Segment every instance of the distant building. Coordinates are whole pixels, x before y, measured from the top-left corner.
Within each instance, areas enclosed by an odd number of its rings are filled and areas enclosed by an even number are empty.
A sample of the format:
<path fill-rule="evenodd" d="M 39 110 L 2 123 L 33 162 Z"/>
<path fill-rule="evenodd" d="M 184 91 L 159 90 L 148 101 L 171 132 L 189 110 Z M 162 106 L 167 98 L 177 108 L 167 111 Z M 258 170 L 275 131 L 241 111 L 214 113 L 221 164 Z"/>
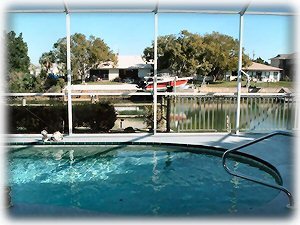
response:
<path fill-rule="evenodd" d="M 281 79 L 281 75 L 282 69 L 280 68 L 267 65 L 254 62 L 252 62 L 252 64 L 248 67 L 243 68 L 244 71 L 249 75 L 251 79 L 255 81 L 270 82 L 276 82 L 280 80 Z"/>
<path fill-rule="evenodd" d="M 47 73 L 50 74 L 54 74 L 59 75 L 57 74 L 62 74 L 63 69 L 61 68 L 63 68 L 63 64 L 53 63 L 52 63 L 50 68 L 48 69 Z"/>
<path fill-rule="evenodd" d="M 113 80 L 117 78 L 121 78 L 119 79 L 124 80 L 128 79 L 131 80 L 136 80 L 140 78 L 142 78 L 146 76 L 150 73 L 152 69 L 152 65 L 147 63 L 143 60 L 141 56 L 122 56 L 118 55 L 118 61 L 117 65 L 113 65 L 113 64 L 108 62 L 106 63 L 101 64 L 97 69 L 91 69 L 90 71 L 90 75 L 89 79 L 92 80 L 98 79 L 103 80 Z"/>
<path fill-rule="evenodd" d="M 61 70 L 61 64 L 53 63 L 51 69 L 50 67 L 50 71 L 47 71 L 53 74 L 59 74 Z"/>
<path fill-rule="evenodd" d="M 40 75 L 41 71 L 41 67 L 39 66 L 33 65 L 35 64 L 30 64 L 29 69 L 29 73 L 33 76 L 38 77 L 36 76 Z"/>
<path fill-rule="evenodd" d="M 282 79 L 292 80 L 294 78 L 295 74 L 295 62 L 296 54 L 294 53 L 290 54 L 280 54 L 275 57 L 270 59 L 271 61 L 271 65 L 275 67 L 279 67 L 279 68 L 283 69 L 282 74 Z"/>

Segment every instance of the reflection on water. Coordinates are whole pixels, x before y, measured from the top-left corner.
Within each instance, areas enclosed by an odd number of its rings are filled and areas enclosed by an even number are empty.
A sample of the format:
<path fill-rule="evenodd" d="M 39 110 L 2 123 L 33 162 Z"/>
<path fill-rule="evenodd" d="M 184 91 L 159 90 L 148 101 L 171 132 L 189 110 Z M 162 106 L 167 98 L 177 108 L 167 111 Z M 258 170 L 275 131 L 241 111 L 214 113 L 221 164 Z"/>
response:
<path fill-rule="evenodd" d="M 173 100 L 172 109 L 171 126 L 172 130 L 179 132 L 196 131 L 227 131 L 231 128 L 235 128 L 236 99 L 231 97 L 224 97 L 220 98 L 212 97 L 177 97 L 176 104 Z M 294 123 L 293 113 L 294 115 L 294 102 L 272 97 L 249 97 L 241 99 L 240 130 L 257 130 L 292 129 Z"/>
<path fill-rule="evenodd" d="M 157 127 L 162 131 L 171 130 L 173 132 L 229 132 L 236 127 L 235 123 L 237 103 L 235 97 L 221 96 L 209 96 L 176 96 L 168 97 L 162 96 L 158 102 L 158 115 L 163 115 L 163 123 L 159 122 Z M 240 131 L 249 131 L 253 130 L 257 131 L 286 130 L 292 130 L 294 125 L 295 101 L 292 97 L 272 96 L 262 97 L 253 95 L 241 98 L 240 127 Z M 144 118 L 149 114 L 143 104 L 150 104 L 145 102 L 141 103 L 135 103 L 125 104 L 121 108 L 115 105 L 118 110 L 118 115 L 111 132 L 123 132 L 127 128 L 126 132 L 146 132 L 150 130 Z M 16 123 L 14 129 L 17 133 L 31 133 L 27 123 L 23 123 L 23 118 L 26 113 L 26 118 L 33 118 L 33 121 L 52 126 L 54 122 L 39 121 L 39 118 L 31 114 L 29 110 L 25 110 Z M 66 130 L 65 121 L 61 120 L 59 109 L 56 116 L 50 116 L 60 126 L 55 126 L 55 130 Z M 89 125 L 83 123 L 81 126 L 74 128 L 74 132 L 83 133 L 88 133 L 92 131 Z M 35 126 L 35 122 L 30 124 Z"/>
<path fill-rule="evenodd" d="M 165 165 L 164 169 L 165 169 L 171 166 L 172 162 L 172 158 L 169 151 L 168 153 L 167 151 L 166 162 L 165 160 Z"/>
<path fill-rule="evenodd" d="M 8 181 L 12 189 L 12 200 L 15 205 L 26 205 L 38 209 L 33 216 L 43 213 L 50 215 L 56 213 L 44 209 L 39 210 L 35 205 L 56 208 L 60 210 L 69 208 L 86 210 L 97 212 L 101 215 L 149 216 L 154 215 L 170 216 L 228 215 L 245 212 L 251 207 L 255 208 L 261 207 L 278 195 L 279 191 L 254 183 L 250 183 L 241 179 L 238 185 L 232 183 L 232 176 L 226 173 L 220 162 L 220 157 L 208 153 L 207 149 L 199 149 L 165 146 L 139 146 L 81 146 L 67 146 L 31 147 L 17 151 L 13 151 L 9 154 L 8 165 Z M 230 167 L 234 167 L 237 172 L 246 173 L 255 177 L 265 177 L 266 182 L 275 182 L 275 177 L 265 169 L 252 161 L 245 163 L 235 161 L 229 158 L 228 162 Z M 63 150 L 62 158 L 57 161 L 54 153 L 58 152 Z M 187 150 L 197 151 L 198 155 Z M 60 216 L 64 211 L 57 211 Z M 70 161 L 78 162 L 70 165 Z M 60 168 L 65 165 L 64 169 Z"/>

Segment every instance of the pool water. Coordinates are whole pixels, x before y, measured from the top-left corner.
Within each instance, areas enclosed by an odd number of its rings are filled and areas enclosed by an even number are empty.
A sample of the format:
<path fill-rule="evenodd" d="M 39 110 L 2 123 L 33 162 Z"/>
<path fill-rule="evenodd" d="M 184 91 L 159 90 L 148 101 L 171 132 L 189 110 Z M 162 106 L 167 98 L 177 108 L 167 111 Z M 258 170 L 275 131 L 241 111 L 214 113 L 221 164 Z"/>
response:
<path fill-rule="evenodd" d="M 11 147 L 8 156 L 9 167 L 8 174 L 8 182 L 12 189 L 12 201 L 15 206 L 20 205 L 28 207 L 60 207 L 60 209 L 75 209 L 88 211 L 98 215 L 143 216 L 189 216 L 212 215 L 227 215 L 250 211 L 266 204 L 278 195 L 278 191 L 228 175 L 223 169 L 219 152 L 181 147 L 149 146 L 106 146 L 29 146 Z M 260 165 L 250 160 L 241 162 L 229 158 L 228 163 L 232 169 L 264 180 L 271 183 L 275 183 L 275 178 Z M 33 216 L 38 214 L 38 208 L 33 212 Z"/>

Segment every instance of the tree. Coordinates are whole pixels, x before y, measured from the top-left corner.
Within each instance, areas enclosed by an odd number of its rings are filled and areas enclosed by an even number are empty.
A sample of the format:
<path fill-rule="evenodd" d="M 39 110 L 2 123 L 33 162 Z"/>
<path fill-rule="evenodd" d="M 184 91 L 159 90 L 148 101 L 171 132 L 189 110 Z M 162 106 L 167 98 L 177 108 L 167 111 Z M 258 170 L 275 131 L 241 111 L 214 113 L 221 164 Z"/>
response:
<path fill-rule="evenodd" d="M 22 33 L 20 33 L 18 37 L 14 31 L 10 31 L 7 35 L 6 48 L 7 46 L 7 54 L 8 72 L 19 72 L 28 73 L 29 71 L 30 60 L 28 56 L 28 48 L 26 42 L 23 41 Z"/>
<path fill-rule="evenodd" d="M 55 57 L 53 52 L 51 51 L 49 52 L 47 52 L 43 53 L 39 60 L 39 62 L 41 66 L 42 70 L 46 71 L 46 73 L 49 73 L 52 66 L 55 61 Z"/>
<path fill-rule="evenodd" d="M 103 63 L 110 62 L 116 64 L 117 60 L 116 56 L 102 39 L 91 36 L 87 39 L 84 34 L 76 33 L 71 36 L 71 62 L 73 77 L 74 81 L 79 79 L 83 82 L 87 76 L 88 71 L 91 69 L 96 68 Z M 67 68 L 66 70 L 67 56 L 66 54 L 67 46 L 66 38 L 60 38 L 53 46 L 53 50 L 47 53 L 43 54 L 39 63 L 49 65 L 48 62 L 52 63 L 56 62 L 62 66 L 61 72 L 66 75 Z"/>
<path fill-rule="evenodd" d="M 6 36 L 7 40 L 6 43 L 7 53 L 8 75 L 7 79 L 8 83 L 8 88 L 10 92 L 40 92 L 42 89 L 41 81 L 39 77 L 35 77 L 30 74 L 29 73 L 30 60 L 28 56 L 28 48 L 26 42 L 23 41 L 22 33 L 20 33 L 18 37 L 14 31 L 10 31 Z"/>
<path fill-rule="evenodd" d="M 239 44 L 237 39 L 234 39 L 230 36 L 218 33 L 219 32 L 213 32 L 212 34 L 208 34 L 204 35 L 205 53 L 203 56 L 203 60 L 209 63 L 210 72 L 209 70 L 207 74 L 213 77 L 214 81 L 218 80 L 223 79 L 224 75 L 227 71 L 232 71 L 237 69 L 238 63 L 238 58 Z M 250 64 L 250 58 L 245 54 L 243 54 L 243 65 L 245 66 Z"/>
<path fill-rule="evenodd" d="M 162 36 L 158 38 L 158 70 L 166 69 L 178 76 L 189 76 L 197 74 L 205 76 L 211 75 L 215 80 L 219 79 L 223 79 L 224 75 L 227 71 L 231 71 L 236 70 L 238 59 L 238 41 L 229 36 L 215 32 L 202 36 L 198 34 L 194 34 L 184 30 L 180 32 L 178 36 L 170 35 Z M 144 51 L 143 58 L 149 62 L 153 59 L 153 43 L 151 47 L 147 47 Z M 249 57 L 243 53 L 243 64 L 246 65 L 250 64 Z"/>
<path fill-rule="evenodd" d="M 200 66 L 199 59 L 203 58 L 205 44 L 204 46 L 203 42 L 203 38 L 198 34 L 193 34 L 185 30 L 183 31 L 182 31 L 177 39 L 178 42 L 181 47 L 181 53 L 178 58 L 177 64 L 177 68 L 180 68 L 178 76 L 187 76 L 194 75 L 196 74 L 199 67 Z"/>
<path fill-rule="evenodd" d="M 8 87 L 10 92 L 17 92 L 21 93 L 28 92 L 39 92 L 43 91 L 43 83 L 40 77 L 36 77 L 31 75 L 32 74 L 26 73 L 13 71 L 9 73 Z"/>
<path fill-rule="evenodd" d="M 258 57 L 258 58 L 254 60 L 254 62 L 262 64 L 269 65 L 269 63 L 261 58 L 262 57 Z"/>
<path fill-rule="evenodd" d="M 196 73 L 198 65 L 197 58 L 202 54 L 203 50 L 202 40 L 201 36 L 197 34 L 193 34 L 185 30 L 180 32 L 179 36 L 171 35 L 162 36 L 158 38 L 158 70 L 166 69 L 180 77 L 185 76 L 193 75 Z M 153 52 L 153 43 L 152 46 L 145 49 L 143 57 L 146 61 L 150 61 L 154 59 Z"/>

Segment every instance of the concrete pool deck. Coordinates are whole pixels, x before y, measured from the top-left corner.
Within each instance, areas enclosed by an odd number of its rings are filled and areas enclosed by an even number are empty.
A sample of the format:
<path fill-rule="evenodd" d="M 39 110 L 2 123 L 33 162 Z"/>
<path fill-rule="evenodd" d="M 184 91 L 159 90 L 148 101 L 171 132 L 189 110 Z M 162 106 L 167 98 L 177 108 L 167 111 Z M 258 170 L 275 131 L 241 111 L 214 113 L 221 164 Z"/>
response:
<path fill-rule="evenodd" d="M 195 144 L 200 145 L 217 147 L 224 148 L 228 149 L 248 142 L 265 134 L 257 133 L 246 134 L 242 133 L 238 135 L 225 133 L 158 133 L 154 135 L 150 133 L 130 133 L 118 134 L 114 133 L 112 134 L 76 134 L 68 135 L 64 136 L 63 142 L 76 142 L 80 143 L 89 142 L 157 142 L 166 143 L 189 144 Z M 11 134 L 7 136 L 8 142 L 36 142 L 41 141 L 41 134 Z M 48 135 L 51 137 L 51 134 Z"/>
<path fill-rule="evenodd" d="M 65 136 L 62 142 L 67 143 L 75 142 L 79 144 L 86 142 L 146 142 L 169 143 L 198 145 L 218 147 L 225 149 L 229 149 L 249 142 L 266 134 L 267 133 L 241 133 L 237 135 L 236 134 L 220 133 L 159 133 L 155 135 L 147 133 L 133 133 L 131 134 L 74 134 L 69 136 Z M 285 187 L 294 194 L 294 173 L 295 167 L 293 159 L 295 155 L 294 148 L 294 137 L 290 137 L 279 135 L 277 135 L 253 145 L 247 147 L 241 151 L 258 157 L 268 162 L 277 168 L 283 179 L 283 186 Z M 286 216 L 291 214 L 294 210 L 287 209 L 288 198 L 282 191 L 277 197 L 267 204 L 262 207 L 251 210 L 244 216 Z M 41 142 L 41 134 L 25 134 L 12 134 L 7 136 L 7 142 L 21 142 L 25 143 L 36 142 Z"/>

